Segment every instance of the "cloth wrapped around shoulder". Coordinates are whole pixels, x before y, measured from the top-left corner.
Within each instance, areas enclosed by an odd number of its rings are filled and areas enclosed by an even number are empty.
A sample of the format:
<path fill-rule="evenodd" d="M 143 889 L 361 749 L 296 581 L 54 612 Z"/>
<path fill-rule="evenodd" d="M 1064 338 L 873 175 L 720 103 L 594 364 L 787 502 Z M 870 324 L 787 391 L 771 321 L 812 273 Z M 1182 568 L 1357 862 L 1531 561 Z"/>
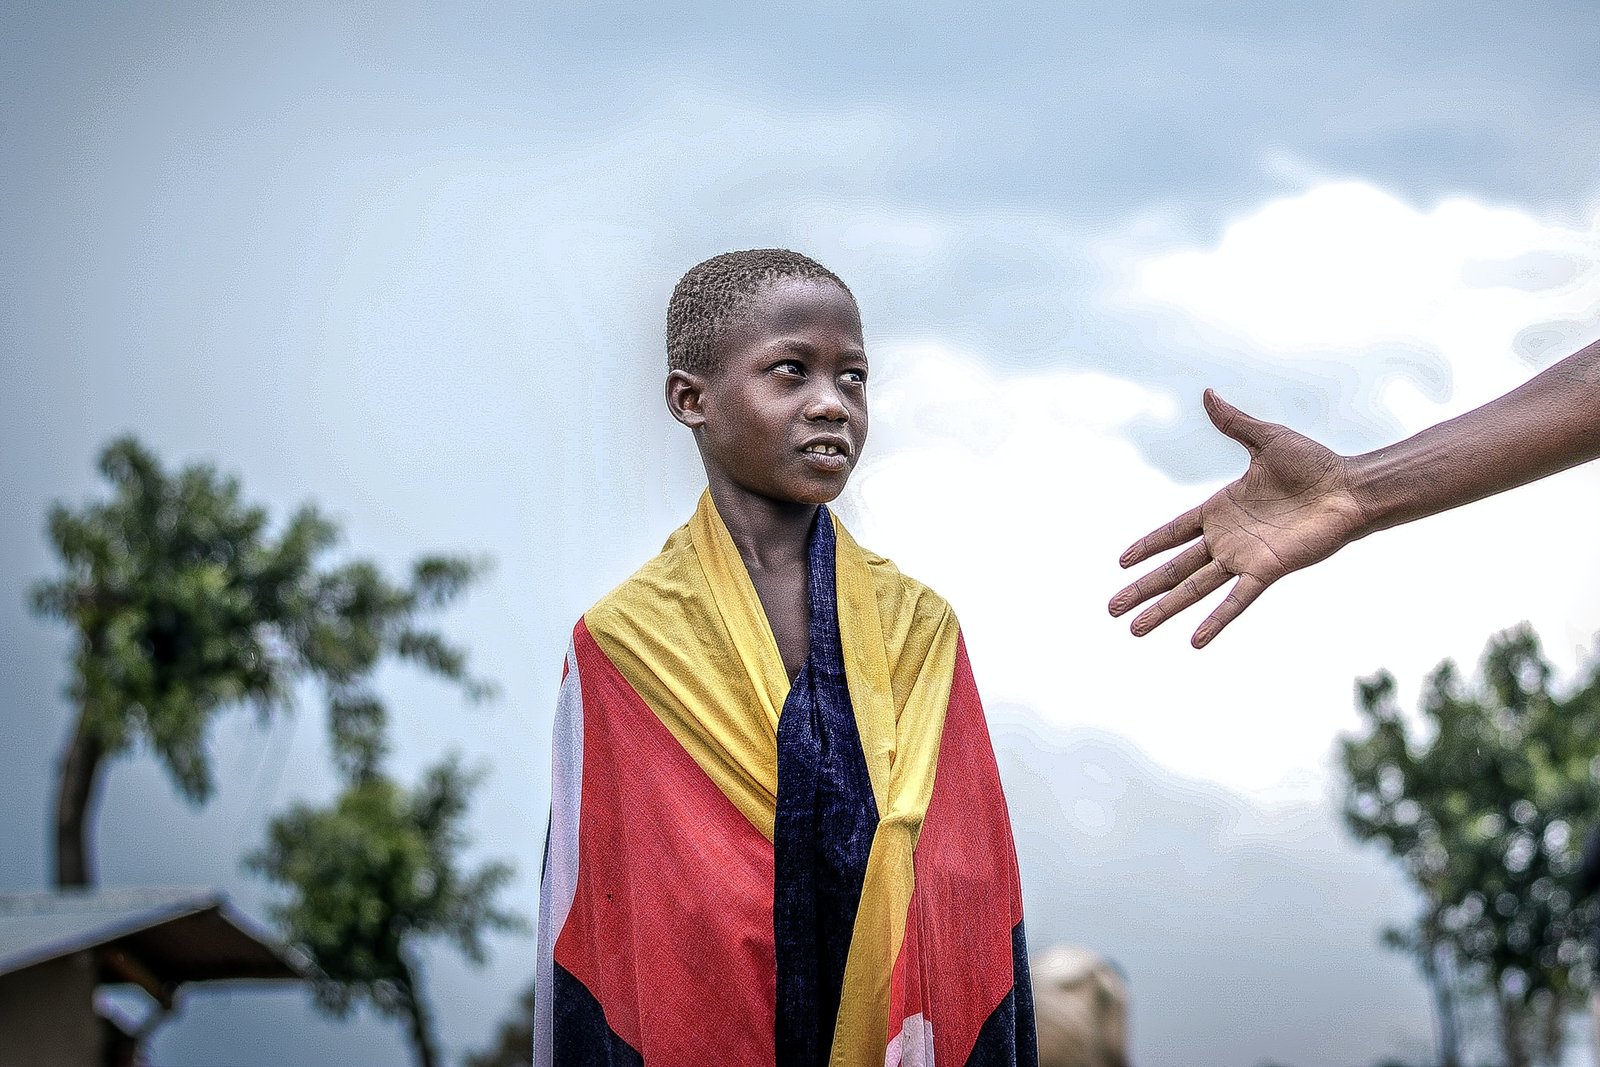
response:
<path fill-rule="evenodd" d="M 823 507 L 810 535 L 810 655 L 792 685 L 743 562 L 707 493 L 690 522 L 672 535 L 661 554 L 598 604 L 576 626 L 566 660 L 555 725 L 551 817 L 540 897 L 534 1047 L 536 1066 L 733 1064 L 856 1067 L 1035 1063 L 1034 1029 L 1015 850 L 993 751 L 957 622 L 944 600 L 858 545 Z"/>

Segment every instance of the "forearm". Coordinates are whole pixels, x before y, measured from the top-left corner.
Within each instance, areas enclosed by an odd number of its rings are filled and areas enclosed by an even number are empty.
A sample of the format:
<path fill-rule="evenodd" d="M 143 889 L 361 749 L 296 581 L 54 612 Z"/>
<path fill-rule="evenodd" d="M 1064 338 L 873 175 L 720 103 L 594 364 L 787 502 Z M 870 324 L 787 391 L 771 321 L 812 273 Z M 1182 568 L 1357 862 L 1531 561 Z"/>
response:
<path fill-rule="evenodd" d="M 1599 340 L 1544 371 L 1514 391 L 1457 418 L 1436 425 L 1394 445 L 1350 459 L 1352 490 L 1365 516 L 1361 535 L 1447 510 L 1600 457 L 1600 344 Z"/>

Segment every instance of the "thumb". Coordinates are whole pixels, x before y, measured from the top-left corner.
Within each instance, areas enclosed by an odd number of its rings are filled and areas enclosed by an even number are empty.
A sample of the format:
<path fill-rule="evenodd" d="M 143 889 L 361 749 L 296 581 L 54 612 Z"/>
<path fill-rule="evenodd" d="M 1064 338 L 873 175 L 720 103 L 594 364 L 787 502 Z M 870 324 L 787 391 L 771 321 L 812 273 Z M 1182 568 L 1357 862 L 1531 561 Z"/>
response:
<path fill-rule="evenodd" d="M 1247 448 L 1253 454 L 1270 442 L 1277 427 L 1250 416 L 1223 400 L 1215 391 L 1208 388 L 1204 391 L 1203 402 L 1207 415 L 1218 430 Z"/>

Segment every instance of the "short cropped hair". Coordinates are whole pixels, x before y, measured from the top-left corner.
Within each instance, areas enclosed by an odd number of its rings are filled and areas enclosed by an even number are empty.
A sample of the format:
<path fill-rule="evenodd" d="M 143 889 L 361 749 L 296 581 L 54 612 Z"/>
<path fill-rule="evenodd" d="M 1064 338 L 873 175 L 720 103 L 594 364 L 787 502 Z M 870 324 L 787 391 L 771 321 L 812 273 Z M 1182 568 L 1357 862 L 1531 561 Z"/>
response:
<path fill-rule="evenodd" d="M 725 329 L 743 322 L 756 296 L 767 286 L 784 279 L 823 280 L 834 283 L 855 299 L 839 276 L 803 254 L 785 249 L 756 249 L 721 253 L 690 268 L 676 284 L 669 302 L 666 321 L 667 368 L 702 375 L 713 375 L 721 368 L 716 346 Z"/>

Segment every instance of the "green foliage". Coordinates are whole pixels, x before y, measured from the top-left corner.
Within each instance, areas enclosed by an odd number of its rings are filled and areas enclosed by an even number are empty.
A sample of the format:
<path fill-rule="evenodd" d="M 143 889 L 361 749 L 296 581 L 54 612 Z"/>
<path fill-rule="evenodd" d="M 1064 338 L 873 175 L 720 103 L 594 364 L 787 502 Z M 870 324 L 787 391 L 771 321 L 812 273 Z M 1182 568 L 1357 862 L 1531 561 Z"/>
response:
<path fill-rule="evenodd" d="M 210 797 L 214 784 L 204 742 L 213 713 L 232 704 L 252 704 L 263 718 L 287 706 L 295 682 L 305 676 L 319 680 L 329 698 L 335 753 L 347 775 L 371 773 L 384 751 L 384 709 L 368 683 L 385 654 L 412 661 L 482 698 L 489 688 L 468 674 L 463 653 L 417 623 L 421 614 L 450 604 L 482 570 L 481 564 L 452 558 L 419 559 L 407 583 L 390 583 L 370 561 L 327 562 L 339 539 L 338 528 L 309 505 L 297 510 L 274 536 L 265 509 L 243 501 L 239 481 L 201 463 L 170 474 L 131 436 L 106 447 L 98 465 L 112 488 L 111 498 L 73 509 L 59 503 L 49 512 L 48 529 L 64 572 L 32 590 L 35 611 L 68 622 L 77 634 L 69 692 L 87 727 L 108 757 L 144 741 L 163 762 L 181 793 L 196 804 Z"/>
<path fill-rule="evenodd" d="M 520 995 L 512 1012 L 500 1025 L 493 1044 L 480 1052 L 468 1054 L 463 1061 L 463 1067 L 524 1067 L 528 1064 L 533 1034 L 533 1020 L 535 1005 L 535 987 L 531 982 Z"/>
<path fill-rule="evenodd" d="M 511 867 L 494 861 L 472 871 L 461 868 L 461 854 L 468 842 L 462 827 L 470 794 L 478 779 L 453 759 L 429 771 L 420 787 L 410 792 L 378 773 L 350 784 L 328 809 L 299 804 L 272 822 L 267 845 L 247 858 L 247 866 L 289 889 L 288 901 L 273 908 L 274 919 L 315 967 L 314 987 L 320 1004 L 333 1015 L 344 1016 L 362 999 L 386 1015 L 405 1019 L 417 1042 L 432 1045 L 415 959 L 418 941 L 446 938 L 477 965 L 485 960 L 485 932 L 525 930 L 525 920 L 496 906 L 493 898 L 512 876 Z"/>
<path fill-rule="evenodd" d="M 420 624 L 423 615 L 451 604 L 482 572 L 483 564 L 444 556 L 417 560 L 407 581 L 395 584 L 368 560 L 330 561 L 339 531 L 312 506 L 302 507 L 273 535 L 266 510 L 244 502 L 238 480 L 201 463 L 170 474 L 136 440 L 124 437 L 104 449 L 99 467 L 111 486 L 110 497 L 74 510 L 58 503 L 49 515 L 50 535 L 63 573 L 34 587 L 34 610 L 69 623 L 77 633 L 69 692 L 80 715 L 61 766 L 57 807 L 57 884 L 80 885 L 92 881 L 85 830 L 94 783 L 105 760 L 145 744 L 163 761 L 180 792 L 194 804 L 208 799 L 214 786 L 205 740 L 214 714 L 235 704 L 252 704 L 263 719 L 287 707 L 297 682 L 314 679 L 328 700 L 334 757 L 345 777 L 345 789 L 330 809 L 298 806 L 271 823 L 268 845 L 247 862 L 292 891 L 275 916 L 315 966 L 318 1002 L 339 1015 L 364 998 L 384 1013 L 405 1017 L 421 1064 L 436 1063 L 429 1013 L 411 959 L 417 940 L 449 938 L 474 962 L 483 961 L 485 931 L 519 929 L 523 920 L 494 906 L 494 897 L 512 875 L 503 863 L 461 870 L 466 804 L 476 779 L 452 760 L 429 772 L 420 788 L 408 793 L 381 774 L 387 743 L 387 712 L 371 681 L 384 657 L 407 660 L 483 699 L 491 688 L 469 674 L 464 652 Z"/>
<path fill-rule="evenodd" d="M 1396 706 L 1394 678 L 1385 671 L 1357 684 L 1365 734 L 1342 741 L 1342 762 L 1347 781 L 1343 816 L 1355 837 L 1380 844 L 1399 860 L 1422 894 L 1425 907 L 1413 930 L 1388 932 L 1387 944 L 1417 954 L 1446 952 L 1455 972 L 1496 1001 L 1507 1062 L 1528 1063 L 1536 1038 L 1559 1045 L 1559 1028 L 1551 1024 L 1592 985 L 1596 960 L 1586 938 L 1597 917 L 1596 901 L 1579 899 L 1573 884 L 1583 834 L 1600 813 L 1600 671 L 1567 700 L 1550 692 L 1552 672 L 1532 631 L 1524 626 L 1494 637 L 1485 650 L 1479 683 L 1468 686 L 1447 660 L 1427 678 L 1420 700 L 1420 728 Z"/>

